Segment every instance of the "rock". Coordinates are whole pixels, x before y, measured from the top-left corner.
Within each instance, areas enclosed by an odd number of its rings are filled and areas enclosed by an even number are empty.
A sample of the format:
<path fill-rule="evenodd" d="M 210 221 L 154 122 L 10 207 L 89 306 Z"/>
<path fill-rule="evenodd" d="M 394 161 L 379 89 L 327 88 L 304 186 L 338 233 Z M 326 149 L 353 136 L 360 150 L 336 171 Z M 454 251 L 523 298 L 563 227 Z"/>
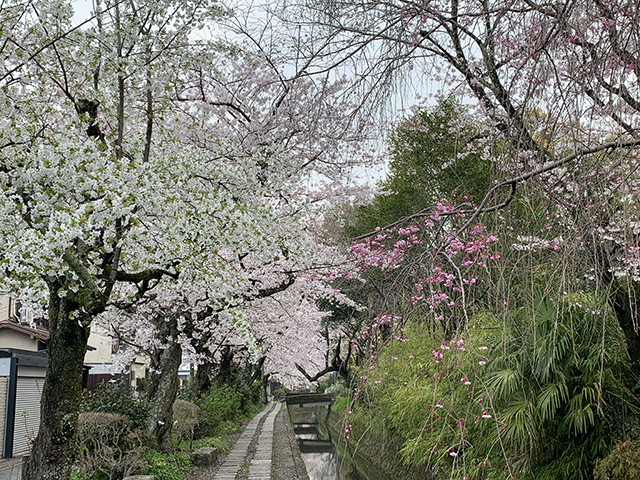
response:
<path fill-rule="evenodd" d="M 152 475 L 134 475 L 132 476 L 128 476 L 123 479 L 124 480 L 155 480 L 155 477 Z"/>
<path fill-rule="evenodd" d="M 219 451 L 213 447 L 203 447 L 191 453 L 191 460 L 194 466 L 204 467 L 213 465 L 217 463 L 219 455 Z"/>

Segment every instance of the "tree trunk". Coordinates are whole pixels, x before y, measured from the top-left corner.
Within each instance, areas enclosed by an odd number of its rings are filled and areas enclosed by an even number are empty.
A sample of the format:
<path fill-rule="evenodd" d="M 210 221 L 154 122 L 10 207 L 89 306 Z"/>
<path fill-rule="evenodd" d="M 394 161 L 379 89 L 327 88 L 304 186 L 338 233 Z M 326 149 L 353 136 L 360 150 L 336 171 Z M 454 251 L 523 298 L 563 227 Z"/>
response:
<path fill-rule="evenodd" d="M 90 329 L 90 318 L 81 314 L 76 303 L 58 295 L 56 289 L 50 287 L 49 313 L 50 331 L 46 377 L 42 391 L 40 423 L 39 430 L 23 475 L 26 480 L 67 480 L 78 450 L 77 439 L 77 429 L 78 415 L 82 394 L 82 370 Z"/>
<path fill-rule="evenodd" d="M 233 364 L 233 360 L 235 352 L 230 346 L 226 346 L 222 352 L 215 379 L 216 383 L 222 385 L 229 385 L 233 384 L 234 379 Z"/>
<path fill-rule="evenodd" d="M 210 362 L 205 362 L 198 365 L 197 368 L 194 381 L 197 392 L 201 395 L 208 395 L 211 389 L 211 376 L 214 365 Z"/>
<path fill-rule="evenodd" d="M 168 454 L 174 450 L 172 440 L 173 412 L 173 405 L 176 399 L 179 384 L 178 373 L 182 358 L 182 350 L 180 345 L 174 341 L 177 333 L 177 326 L 172 319 L 165 319 L 165 323 L 157 324 L 161 338 L 165 338 L 167 344 L 166 348 L 160 349 L 155 352 L 151 360 L 153 371 L 151 377 L 148 398 L 150 402 L 150 410 L 147 422 L 147 431 L 153 436 L 159 450 Z"/>
<path fill-rule="evenodd" d="M 613 287 L 612 300 L 612 305 L 620 327 L 624 334 L 627 342 L 627 350 L 630 362 L 630 368 L 636 382 L 640 379 L 640 333 L 638 330 L 638 315 L 640 303 L 637 299 L 636 292 L 633 284 L 626 289 L 616 285 Z"/>

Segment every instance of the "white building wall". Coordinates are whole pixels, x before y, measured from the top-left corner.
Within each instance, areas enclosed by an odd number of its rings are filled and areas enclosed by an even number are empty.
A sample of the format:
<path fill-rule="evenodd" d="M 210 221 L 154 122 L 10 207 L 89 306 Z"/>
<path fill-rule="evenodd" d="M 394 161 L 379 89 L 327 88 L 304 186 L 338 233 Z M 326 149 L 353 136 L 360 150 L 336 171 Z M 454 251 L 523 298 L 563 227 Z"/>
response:
<path fill-rule="evenodd" d="M 9 296 L 4 294 L 0 294 L 0 321 L 8 319 L 10 315 L 9 308 L 10 301 L 10 297 Z"/>
<path fill-rule="evenodd" d="M 0 349 L 9 349 L 7 348 L 20 349 L 30 351 L 38 351 L 38 342 L 36 338 L 7 328 L 3 328 L 2 335 L 0 335 Z"/>
<path fill-rule="evenodd" d="M 96 326 L 92 326 L 88 344 L 95 349 L 86 351 L 84 364 L 92 367 L 88 374 L 120 373 L 112 368 L 113 357 L 112 350 L 112 339 L 103 328 Z M 137 380 L 145 377 L 145 370 L 146 360 L 139 356 L 131 366 L 132 380 L 133 386 L 137 385 Z"/>

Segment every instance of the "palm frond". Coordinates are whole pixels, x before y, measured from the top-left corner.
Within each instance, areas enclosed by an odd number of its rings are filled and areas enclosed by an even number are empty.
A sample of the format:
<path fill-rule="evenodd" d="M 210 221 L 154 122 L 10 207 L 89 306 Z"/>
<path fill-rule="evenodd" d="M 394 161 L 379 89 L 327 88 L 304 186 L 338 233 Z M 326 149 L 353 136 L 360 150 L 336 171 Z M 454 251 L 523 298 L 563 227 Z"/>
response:
<path fill-rule="evenodd" d="M 565 377 L 558 376 L 556 382 L 550 382 L 543 385 L 540 390 L 537 400 L 537 409 L 540 413 L 540 417 L 542 421 L 547 421 L 553 419 L 560 408 L 568 399 L 569 395 Z"/>
<path fill-rule="evenodd" d="M 517 392 L 521 385 L 522 377 L 519 371 L 511 368 L 503 368 L 505 369 L 494 371 L 488 376 L 487 383 L 490 388 L 493 389 L 498 397 L 504 397 L 509 396 Z"/>

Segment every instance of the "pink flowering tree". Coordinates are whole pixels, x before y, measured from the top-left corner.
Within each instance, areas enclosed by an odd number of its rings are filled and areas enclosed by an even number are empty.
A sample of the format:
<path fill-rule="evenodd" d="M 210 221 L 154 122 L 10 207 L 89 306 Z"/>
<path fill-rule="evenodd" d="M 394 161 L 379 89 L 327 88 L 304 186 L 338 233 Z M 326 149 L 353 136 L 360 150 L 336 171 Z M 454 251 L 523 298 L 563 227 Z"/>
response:
<path fill-rule="evenodd" d="M 476 146 L 495 168 L 495 181 L 473 205 L 461 194 L 403 214 L 358 239 L 352 249 L 371 283 L 381 277 L 376 315 L 357 338 L 363 355 L 370 363 L 361 369 L 354 411 L 367 426 L 402 438 L 404 461 L 420 467 L 428 466 L 435 474 L 455 478 L 490 478 L 493 474 L 525 478 L 530 473 L 540 478 L 561 470 L 567 478 L 589 478 L 597 461 L 630 432 L 628 405 L 637 405 L 636 331 L 633 309 L 637 280 L 633 277 L 637 239 L 637 141 L 631 132 L 602 128 L 599 139 L 582 124 L 548 125 L 550 112 L 531 109 L 522 115 L 522 127 L 530 129 L 531 139 L 542 151 L 534 155 L 490 121 L 486 111 L 478 110 L 487 123 L 483 138 Z M 484 450 L 484 445 L 500 445 L 502 452 Z M 385 421 L 379 423 L 371 412 L 379 412 Z M 575 145 L 577 137 L 590 147 Z M 598 356 L 603 361 L 596 366 L 591 360 Z M 592 329 L 596 328 L 601 335 L 596 341 Z M 635 76 L 629 72 L 628 83 L 633 84 Z M 484 88 L 492 78 L 477 85 Z M 632 360 L 625 359 L 624 347 Z M 554 440 L 545 436 L 554 431 Z M 382 204 L 374 200 L 373 209 Z"/>
<path fill-rule="evenodd" d="M 451 0 L 444 2 L 376 2 L 348 0 L 300 6 L 295 23 L 305 26 L 304 18 L 313 24 L 319 42 L 332 39 L 323 59 L 339 68 L 348 58 L 359 79 L 377 79 L 370 84 L 360 83 L 368 101 L 380 102 L 379 86 L 391 86 L 401 74 L 438 83 L 440 93 L 470 100 L 478 124 L 484 126 L 477 143 L 481 158 L 494 164 L 496 180 L 471 210 L 463 206 L 457 212 L 468 210 L 468 228 L 483 214 L 511 217 L 532 213 L 531 230 L 513 221 L 512 228 L 521 230 L 507 240 L 515 247 L 534 252 L 572 252 L 572 261 L 565 261 L 565 282 L 581 288 L 590 277 L 593 287 L 604 293 L 625 336 L 635 377 L 639 376 L 638 283 L 634 276 L 637 247 L 637 180 L 639 91 L 638 86 L 639 66 L 637 54 L 638 4 L 624 0 L 556 3 L 532 1 L 524 4 Z M 519 203 L 523 197 L 531 198 L 532 191 L 536 200 Z M 389 248 L 385 260 L 394 262 Z M 513 213 L 504 213 L 511 204 Z"/>
<path fill-rule="evenodd" d="M 629 426 L 620 420 L 630 413 L 625 405 L 635 405 L 622 333 L 611 300 L 594 289 L 593 277 L 581 278 L 589 264 L 580 258 L 588 244 L 576 232 L 576 224 L 560 204 L 549 210 L 522 212 L 523 207 L 535 204 L 537 192 L 527 191 L 528 196 L 513 202 L 520 233 L 541 224 L 549 226 L 535 235 L 514 234 L 514 220 L 504 212 L 491 219 L 491 229 L 499 229 L 504 238 L 488 233 L 486 225 L 468 223 L 475 212 L 439 202 L 420 224 L 382 229 L 351 247 L 366 273 L 382 270 L 396 284 L 405 285 L 405 303 L 396 301 L 401 289 L 391 292 L 397 303 L 384 305 L 404 317 L 381 314 L 358 335 L 358 346 L 369 363 L 364 363 L 354 391 L 354 401 L 346 415 L 345 440 L 363 435 L 362 424 L 395 436 L 405 462 L 454 478 L 480 478 L 501 473 L 511 479 L 530 471 L 542 476 L 554 471 L 572 472 L 566 478 L 583 478 L 591 474 L 597 459 L 607 455 L 614 440 L 622 438 L 615 430 Z M 615 404 L 620 416 L 607 417 L 605 404 Z M 631 255 L 617 260 L 623 270 L 631 261 Z M 381 423 L 370 416 L 374 410 L 386 420 Z M 550 219 L 565 219 L 564 229 Z M 565 284 L 562 274 L 571 277 L 572 285 Z M 599 333 L 597 338 L 590 334 L 595 326 Z M 621 241 L 609 232 L 611 242 Z M 596 366 L 592 361 L 596 357 L 603 361 Z M 546 437 L 553 430 L 554 440 Z"/>
<path fill-rule="evenodd" d="M 519 194 L 489 210 L 445 201 L 363 237 L 351 248 L 370 280 L 379 274 L 388 279 L 390 289 L 381 293 L 393 298 L 379 306 L 378 317 L 356 338 L 368 363 L 363 365 L 354 393 L 356 401 L 347 414 L 345 437 L 362 436 L 362 423 L 391 435 L 401 442 L 405 462 L 453 478 L 482 478 L 499 473 L 516 478 L 529 472 L 542 476 L 554 471 L 572 472 L 566 478 L 588 478 L 598 459 L 607 455 L 615 442 L 628 432 L 627 406 L 636 404 L 620 321 L 616 316 L 616 297 L 599 289 L 598 281 L 615 275 L 624 287 L 630 274 L 634 250 L 620 248 L 625 241 L 633 243 L 626 202 L 636 205 L 629 192 L 636 184 L 633 164 L 622 152 L 609 157 L 595 156 L 588 166 L 596 171 L 586 186 L 578 182 L 586 170 L 540 172 L 532 188 L 521 188 Z M 595 241 L 599 251 L 606 251 L 607 268 L 591 259 Z M 603 222 L 598 234 L 585 239 L 585 231 L 593 232 L 594 222 Z M 385 423 L 371 418 L 371 411 L 379 412 Z M 619 217 L 618 228 L 609 229 L 610 220 Z M 548 190 L 553 192 L 555 204 L 544 198 Z M 604 404 L 617 405 L 608 417 Z M 500 443 L 502 452 L 484 447 Z M 606 203 L 594 192 L 607 192 Z M 598 356 L 603 361 L 596 366 L 591 360 Z M 601 333 L 597 340 L 592 334 L 594 327 Z M 555 432 L 553 442 L 545 436 L 551 431 Z M 499 188 L 510 184 L 498 181 Z M 623 168 L 627 175 L 615 174 Z"/>

